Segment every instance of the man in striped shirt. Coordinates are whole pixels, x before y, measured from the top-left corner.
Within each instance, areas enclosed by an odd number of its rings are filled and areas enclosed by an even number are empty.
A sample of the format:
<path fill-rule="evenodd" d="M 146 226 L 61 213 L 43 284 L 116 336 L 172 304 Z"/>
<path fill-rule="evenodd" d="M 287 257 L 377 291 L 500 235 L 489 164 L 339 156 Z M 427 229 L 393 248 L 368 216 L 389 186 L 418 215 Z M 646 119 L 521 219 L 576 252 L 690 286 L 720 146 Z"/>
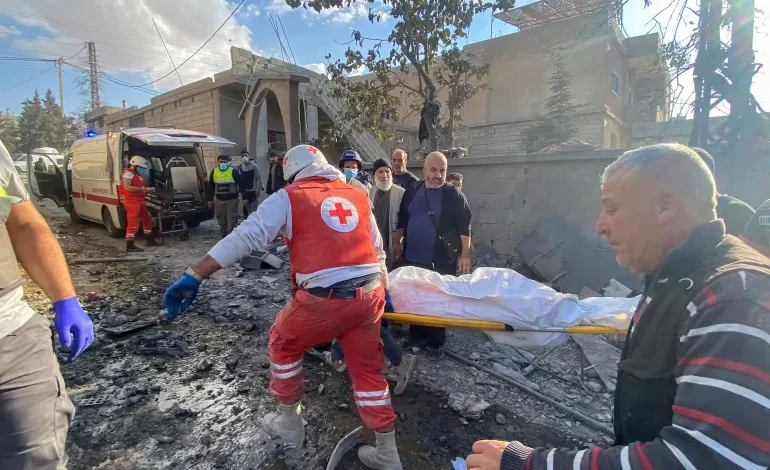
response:
<path fill-rule="evenodd" d="M 473 445 L 473 453 L 467 460 L 469 470 L 538 470 L 767 469 L 770 462 L 770 261 L 738 239 L 725 233 L 724 222 L 716 216 L 716 192 L 712 173 L 691 149 L 677 144 L 660 144 L 627 152 L 607 168 L 602 179 L 602 202 L 604 207 L 596 226 L 597 232 L 607 237 L 621 265 L 645 275 L 646 290 L 631 322 L 620 363 L 615 400 L 615 446 L 608 449 L 561 450 L 531 448 L 520 442 L 479 441 Z"/>

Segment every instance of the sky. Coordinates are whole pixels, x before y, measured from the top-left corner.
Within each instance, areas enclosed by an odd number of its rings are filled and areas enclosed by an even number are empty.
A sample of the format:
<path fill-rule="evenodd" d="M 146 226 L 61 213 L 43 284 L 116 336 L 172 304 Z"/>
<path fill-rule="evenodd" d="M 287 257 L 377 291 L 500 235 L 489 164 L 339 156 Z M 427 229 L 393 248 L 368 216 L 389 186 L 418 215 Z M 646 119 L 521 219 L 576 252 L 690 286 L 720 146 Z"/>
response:
<path fill-rule="evenodd" d="M 102 71 L 117 82 L 104 81 L 101 93 L 104 104 L 120 106 L 123 99 L 130 106 L 145 106 L 155 94 L 213 75 L 230 67 L 230 46 L 244 47 L 264 56 L 281 57 L 279 42 L 269 22 L 269 17 L 280 18 L 297 64 L 322 72 L 327 52 L 334 58 L 342 58 L 353 29 L 361 30 L 364 36 L 386 38 L 395 22 L 391 17 L 372 25 L 368 19 L 368 4 L 355 4 L 351 7 L 318 13 L 301 9 L 293 10 L 282 0 L 246 0 L 233 17 L 212 37 L 215 32 L 238 4 L 239 0 L 27 0 L 0 0 L 0 73 L 0 109 L 18 113 L 23 100 L 32 96 L 36 89 L 43 94 L 49 87 L 58 98 L 58 74 L 54 59 L 64 57 L 63 80 L 65 111 L 69 114 L 82 108 L 85 102 L 77 88 L 78 68 L 86 65 L 87 53 L 83 46 L 86 41 L 94 41 Z M 758 14 L 755 37 L 756 62 L 769 64 L 755 79 L 753 91 L 766 110 L 770 109 L 770 30 L 765 14 Z M 652 32 L 657 28 L 650 20 L 663 9 L 659 18 L 667 19 L 673 8 L 665 9 L 672 0 L 656 1 L 648 8 L 643 8 L 643 0 L 629 0 L 624 10 L 624 28 L 630 36 Z M 494 36 L 516 32 L 515 28 L 499 20 L 491 21 L 491 12 L 476 16 L 467 41 L 474 42 L 490 39 L 490 30 Z M 682 89 L 680 107 L 692 91 L 691 75 L 681 77 Z M 770 12 L 770 0 L 756 0 L 758 9 Z M 169 56 L 177 66 L 192 56 L 175 74 Z M 197 54 L 192 55 L 210 36 L 211 40 Z M 142 91 L 125 85 L 146 85 Z M 167 54 L 155 24 L 168 50 Z M 669 28 L 668 37 L 673 36 L 673 28 Z M 46 59 L 42 63 L 28 59 Z M 6 60 L 10 58 L 22 58 L 26 60 Z"/>

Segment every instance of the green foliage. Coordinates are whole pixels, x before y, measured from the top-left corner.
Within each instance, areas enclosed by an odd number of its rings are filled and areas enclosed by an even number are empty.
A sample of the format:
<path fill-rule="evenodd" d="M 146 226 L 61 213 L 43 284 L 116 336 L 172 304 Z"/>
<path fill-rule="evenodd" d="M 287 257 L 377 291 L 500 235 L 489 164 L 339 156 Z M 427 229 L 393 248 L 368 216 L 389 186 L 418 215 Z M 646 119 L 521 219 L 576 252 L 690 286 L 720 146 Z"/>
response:
<path fill-rule="evenodd" d="M 406 100 L 409 112 L 418 112 L 424 103 L 436 103 L 441 73 L 437 61 L 444 51 L 458 49 L 458 41 L 466 36 L 474 16 L 487 10 L 505 10 L 513 7 L 513 0 L 377 0 L 289 0 L 285 0 L 293 9 L 301 6 L 318 11 L 348 7 L 355 3 L 369 3 L 369 19 L 372 23 L 382 21 L 386 14 L 395 21 L 392 32 L 385 38 L 367 38 L 359 31 L 352 31 L 352 46 L 347 49 L 344 58 L 329 64 L 327 68 L 334 86 L 333 95 L 349 107 L 338 120 L 354 129 L 371 131 L 378 139 L 387 140 L 393 139 L 395 126 L 400 119 L 400 103 Z M 438 130 L 429 122 L 430 149 L 436 150 L 438 143 Z M 348 76 L 366 68 L 372 75 L 362 79 L 352 79 Z M 406 83 L 404 79 L 411 74 L 417 76 L 417 85 Z M 399 90 L 408 95 L 398 99 Z"/>
<path fill-rule="evenodd" d="M 546 102 L 544 115 L 539 116 L 532 125 L 524 133 L 524 145 L 527 152 L 536 152 L 550 145 L 562 143 L 575 135 L 577 131 L 574 115 L 582 106 L 572 104 L 573 99 L 571 88 L 573 76 L 566 69 L 563 56 L 555 53 L 552 58 L 554 70 L 549 81 L 550 89 L 550 95 Z"/>
<path fill-rule="evenodd" d="M 5 112 L 0 112 L 0 141 L 2 141 L 9 153 L 12 154 L 16 152 L 18 140 L 18 128 L 15 116 L 6 110 Z"/>
<path fill-rule="evenodd" d="M 454 139 L 454 131 L 457 125 L 461 120 L 460 112 L 466 101 L 472 97 L 481 89 L 488 86 L 481 81 L 488 73 L 490 64 L 476 65 L 473 54 L 463 54 L 459 47 L 455 46 L 442 51 L 440 65 L 436 74 L 436 80 L 439 85 L 448 89 L 447 109 L 448 115 L 445 126 L 441 126 L 441 133 L 444 139 L 444 147 L 451 148 L 455 146 Z"/>
<path fill-rule="evenodd" d="M 53 94 L 49 88 L 42 100 L 37 90 L 32 98 L 23 102 L 18 124 L 17 134 L 17 151 L 27 153 L 37 147 L 53 147 L 63 152 L 74 140 L 72 131 L 73 123 L 78 121 L 73 118 L 67 118 L 62 115 L 62 111 Z"/>

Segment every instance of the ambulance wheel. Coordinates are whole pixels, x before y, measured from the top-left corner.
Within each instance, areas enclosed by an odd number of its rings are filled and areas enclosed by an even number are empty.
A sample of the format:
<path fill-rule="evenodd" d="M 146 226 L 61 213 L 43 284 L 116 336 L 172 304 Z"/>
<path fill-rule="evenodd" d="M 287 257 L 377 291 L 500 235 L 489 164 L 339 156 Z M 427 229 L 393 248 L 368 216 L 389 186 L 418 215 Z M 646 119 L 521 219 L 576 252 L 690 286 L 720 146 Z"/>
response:
<path fill-rule="evenodd" d="M 84 219 L 81 218 L 77 213 L 75 208 L 70 204 L 68 207 L 68 211 L 72 222 L 76 224 L 81 224 L 85 223 Z"/>
<path fill-rule="evenodd" d="M 106 207 L 102 207 L 102 218 L 103 224 L 108 233 L 110 237 L 115 238 L 120 238 L 126 235 L 124 232 L 116 227 L 114 223 L 111 215 L 109 211 Z"/>
<path fill-rule="evenodd" d="M 182 241 L 186 241 L 189 240 L 189 233 L 185 232 L 184 232 L 180 234 L 180 238 Z"/>

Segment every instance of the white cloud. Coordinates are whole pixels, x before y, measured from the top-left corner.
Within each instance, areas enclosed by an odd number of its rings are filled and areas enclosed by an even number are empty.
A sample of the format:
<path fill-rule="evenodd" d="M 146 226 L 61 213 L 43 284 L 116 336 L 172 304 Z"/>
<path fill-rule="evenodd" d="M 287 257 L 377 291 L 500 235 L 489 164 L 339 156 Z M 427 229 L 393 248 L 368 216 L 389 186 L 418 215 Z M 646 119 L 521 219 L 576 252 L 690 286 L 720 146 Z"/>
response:
<path fill-rule="evenodd" d="M 366 70 L 364 66 L 360 66 L 348 74 L 348 76 L 353 77 L 361 76 L 362 75 L 366 73 Z"/>
<path fill-rule="evenodd" d="M 258 6 L 253 4 L 249 4 L 245 9 L 241 15 L 246 18 L 255 17 L 256 17 L 260 16 L 261 12 Z"/>
<path fill-rule="evenodd" d="M 14 26 L 6 26 L 0 25 L 0 38 L 3 38 L 9 36 L 17 36 L 21 35 L 21 32 Z"/>
<path fill-rule="evenodd" d="M 153 24 L 154 18 L 177 67 L 190 56 L 229 16 L 233 7 L 225 0 L 185 0 L 183 9 L 177 3 L 164 0 L 142 0 L 135 2 L 123 2 L 118 12 L 112 3 L 86 0 L 37 0 L 33 2 L 19 2 L 15 0 L 0 0 L 0 17 L 9 17 L 19 25 L 41 29 L 35 37 L 17 37 L 12 44 L 13 48 L 23 49 L 28 54 L 50 59 L 60 56 L 68 57 L 80 52 L 86 39 L 95 42 L 100 63 L 106 73 L 135 72 L 141 74 L 144 82 L 154 81 L 173 70 Z M 241 11 L 231 18 L 203 49 L 178 70 L 185 84 L 231 68 L 230 47 L 235 46 L 251 49 L 252 32 L 240 21 Z M 175 72 L 151 86 L 161 90 L 179 87 L 179 81 Z M 252 16 L 258 15 L 258 9 L 247 7 L 243 13 Z M 84 51 L 70 61 L 77 64 L 86 55 Z M 6 13 L 9 9 L 21 14 Z"/>
<path fill-rule="evenodd" d="M 301 66 L 319 74 L 321 74 L 326 75 L 327 71 L 326 66 L 326 64 L 322 63 L 312 63 Z"/>
<path fill-rule="evenodd" d="M 264 8 L 269 12 L 275 14 L 281 14 L 289 12 L 293 10 L 286 2 L 285 0 L 270 0 L 270 3 Z"/>
<path fill-rule="evenodd" d="M 322 24 L 349 24 L 357 20 L 368 20 L 369 11 L 370 5 L 362 3 L 355 3 L 350 6 L 342 8 L 332 8 L 321 10 L 319 13 L 311 9 L 303 10 L 303 17 L 312 25 L 315 21 L 320 20 Z M 373 7 L 373 12 L 376 13 L 381 10 L 379 4 L 375 3 Z"/>

